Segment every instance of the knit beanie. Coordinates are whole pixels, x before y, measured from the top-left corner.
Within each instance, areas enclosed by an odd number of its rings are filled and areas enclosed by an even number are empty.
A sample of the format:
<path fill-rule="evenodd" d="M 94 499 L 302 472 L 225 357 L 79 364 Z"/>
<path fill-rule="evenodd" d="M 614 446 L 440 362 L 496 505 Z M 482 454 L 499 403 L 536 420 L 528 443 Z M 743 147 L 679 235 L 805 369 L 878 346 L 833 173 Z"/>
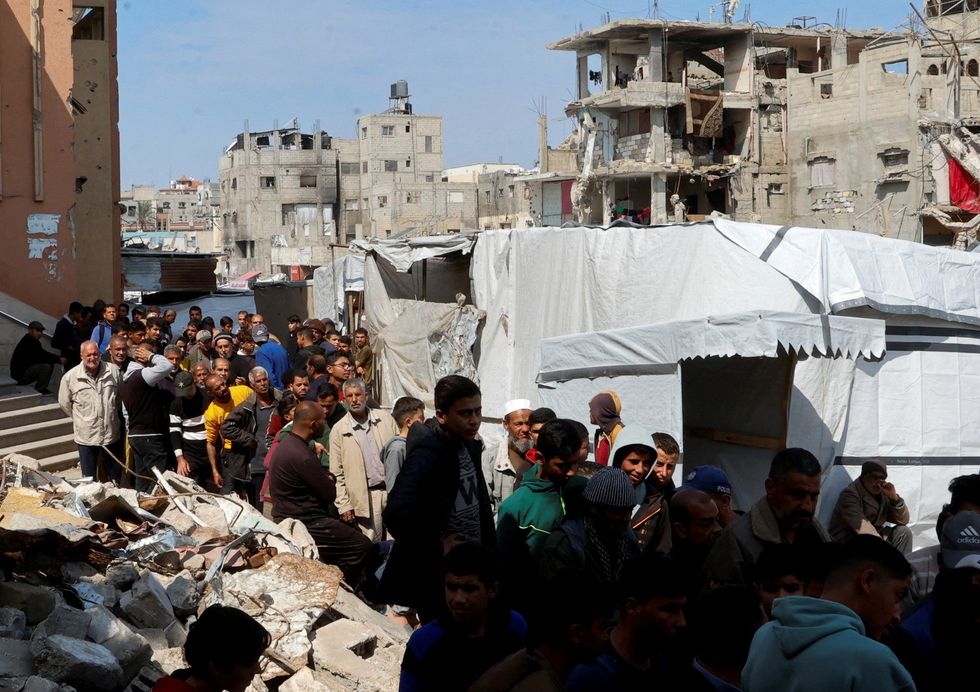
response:
<path fill-rule="evenodd" d="M 632 508 L 636 503 L 636 492 L 628 475 L 619 468 L 603 467 L 587 483 L 583 496 L 588 503 L 615 508 Z"/>

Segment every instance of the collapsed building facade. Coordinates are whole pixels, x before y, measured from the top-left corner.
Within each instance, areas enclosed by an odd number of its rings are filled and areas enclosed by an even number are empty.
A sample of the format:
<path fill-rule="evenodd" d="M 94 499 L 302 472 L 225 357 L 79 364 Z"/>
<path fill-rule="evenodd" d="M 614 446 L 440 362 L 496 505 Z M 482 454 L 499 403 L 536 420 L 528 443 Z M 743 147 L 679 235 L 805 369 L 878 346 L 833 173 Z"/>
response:
<path fill-rule="evenodd" d="M 975 240 L 974 214 L 979 211 L 980 143 L 973 135 L 980 121 L 979 48 L 971 38 L 980 30 L 978 2 L 926 2 L 924 20 L 913 33 L 814 28 L 631 19 L 614 22 L 551 43 L 549 49 L 575 52 L 577 97 L 565 110 L 578 124 L 571 141 L 577 150 L 576 165 L 538 174 L 533 199 L 561 186 L 562 222 L 609 223 L 621 217 L 642 224 L 701 219 L 714 213 L 745 221 L 851 229 L 934 244 L 965 247 Z M 544 204 L 534 222 L 544 223 Z"/>

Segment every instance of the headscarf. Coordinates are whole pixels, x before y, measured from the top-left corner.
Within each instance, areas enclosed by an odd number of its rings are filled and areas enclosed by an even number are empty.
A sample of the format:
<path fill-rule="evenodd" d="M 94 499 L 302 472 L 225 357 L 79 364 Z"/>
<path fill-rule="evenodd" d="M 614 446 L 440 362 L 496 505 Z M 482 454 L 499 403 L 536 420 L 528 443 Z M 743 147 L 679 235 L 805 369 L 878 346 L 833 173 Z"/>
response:
<path fill-rule="evenodd" d="M 614 444 L 619 431 L 624 427 L 620 417 L 621 403 L 617 394 L 611 391 L 598 393 L 590 400 L 589 405 L 590 412 L 593 418 L 597 423 L 599 430 L 609 438 L 610 445 Z M 596 438 L 598 439 L 598 432 Z"/>

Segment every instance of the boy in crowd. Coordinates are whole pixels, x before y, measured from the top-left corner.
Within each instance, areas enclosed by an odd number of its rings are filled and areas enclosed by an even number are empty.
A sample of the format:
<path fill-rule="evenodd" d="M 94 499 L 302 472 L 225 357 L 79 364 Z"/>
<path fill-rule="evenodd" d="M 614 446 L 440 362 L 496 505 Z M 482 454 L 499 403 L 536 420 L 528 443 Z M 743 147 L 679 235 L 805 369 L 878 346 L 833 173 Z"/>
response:
<path fill-rule="evenodd" d="M 452 549 L 446 557 L 444 567 L 444 584 L 448 615 L 423 626 L 412 635 L 406 648 L 401 670 L 400 692 L 410 692 L 467 690 L 485 671 L 507 656 L 523 647 L 527 628 L 523 616 L 499 604 L 499 577 L 494 552 L 476 543 L 463 543 Z"/>
<path fill-rule="evenodd" d="M 761 601 L 767 619 L 772 619 L 772 607 L 775 600 L 783 597 L 804 594 L 807 580 L 807 560 L 797 547 L 789 545 L 770 545 L 763 550 L 755 567 L 754 587 Z"/>
<path fill-rule="evenodd" d="M 398 434 L 386 443 L 381 454 L 384 469 L 386 486 L 389 492 L 394 488 L 395 482 L 404 462 L 406 454 L 406 445 L 409 429 L 416 423 L 424 422 L 424 403 L 417 398 L 404 396 L 398 399 L 392 409 L 392 415 L 399 430 Z"/>

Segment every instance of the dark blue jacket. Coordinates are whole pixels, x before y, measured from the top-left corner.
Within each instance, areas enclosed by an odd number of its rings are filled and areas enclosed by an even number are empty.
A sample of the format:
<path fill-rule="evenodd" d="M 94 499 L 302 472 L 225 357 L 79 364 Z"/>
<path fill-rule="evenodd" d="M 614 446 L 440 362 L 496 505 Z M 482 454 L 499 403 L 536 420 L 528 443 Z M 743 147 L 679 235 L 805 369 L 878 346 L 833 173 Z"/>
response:
<path fill-rule="evenodd" d="M 445 607 L 441 569 L 443 554 L 442 535 L 455 505 L 460 479 L 458 449 L 444 434 L 435 419 L 414 424 L 408 433 L 406 459 L 394 487 L 389 492 L 383 519 L 386 528 L 396 542 L 384 571 L 380 586 L 383 602 L 419 608 L 426 615 L 439 614 Z M 476 474 L 482 537 L 481 543 L 492 550 L 496 548 L 495 530 L 489 495 L 481 467 L 481 443 L 475 439 L 464 442 L 473 462 Z"/>

